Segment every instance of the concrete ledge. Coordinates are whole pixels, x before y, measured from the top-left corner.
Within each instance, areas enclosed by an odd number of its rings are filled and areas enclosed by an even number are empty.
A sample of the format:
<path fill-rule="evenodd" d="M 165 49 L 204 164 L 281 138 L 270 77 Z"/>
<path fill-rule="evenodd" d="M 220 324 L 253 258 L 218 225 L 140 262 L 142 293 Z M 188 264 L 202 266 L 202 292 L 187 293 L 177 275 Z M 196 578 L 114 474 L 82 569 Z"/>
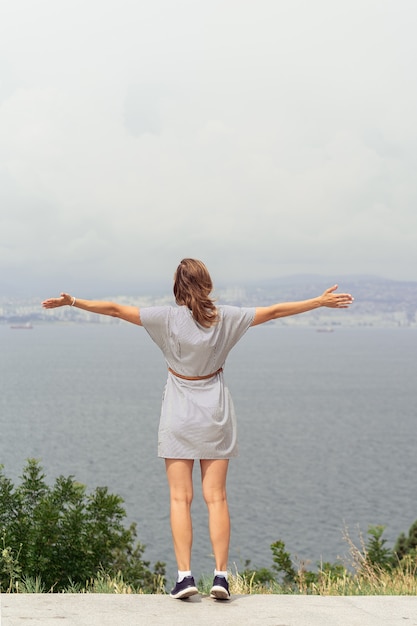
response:
<path fill-rule="evenodd" d="M 230 602 L 215 601 L 206 596 L 195 596 L 185 601 L 175 600 L 163 595 L 39 594 L 4 594 L 0 597 L 1 609 L 1 626 L 62 626 L 66 624 L 73 626 L 186 626 L 190 625 L 201 626 L 219 624 L 223 626 L 235 626 L 245 624 L 254 626 L 417 626 L 417 596 L 350 596 L 344 597 L 265 595 L 249 595 L 233 596 Z"/>

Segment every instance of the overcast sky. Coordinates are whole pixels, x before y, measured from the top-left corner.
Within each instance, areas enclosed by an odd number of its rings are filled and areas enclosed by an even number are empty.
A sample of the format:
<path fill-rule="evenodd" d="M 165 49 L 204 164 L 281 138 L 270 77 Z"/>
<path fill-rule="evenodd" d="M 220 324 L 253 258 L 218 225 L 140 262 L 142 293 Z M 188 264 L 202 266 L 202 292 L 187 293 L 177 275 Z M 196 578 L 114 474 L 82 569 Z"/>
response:
<path fill-rule="evenodd" d="M 98 294 L 139 293 L 152 283 L 170 285 L 176 264 L 186 255 L 206 261 L 216 284 L 300 273 L 318 273 L 340 277 L 350 274 L 372 274 L 402 280 L 417 280 L 416 132 L 417 92 L 417 2 L 411 0 L 2 0 L 0 7 L 0 294 L 14 291 L 47 297 L 66 289 L 85 297 Z"/>

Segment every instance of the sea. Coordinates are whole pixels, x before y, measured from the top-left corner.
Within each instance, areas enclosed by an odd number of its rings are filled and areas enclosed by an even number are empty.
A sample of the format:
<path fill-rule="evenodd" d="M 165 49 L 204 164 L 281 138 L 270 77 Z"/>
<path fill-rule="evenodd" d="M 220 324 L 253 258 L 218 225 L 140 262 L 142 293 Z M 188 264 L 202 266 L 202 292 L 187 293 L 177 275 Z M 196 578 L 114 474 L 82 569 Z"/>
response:
<path fill-rule="evenodd" d="M 388 547 L 417 520 L 417 330 L 412 328 L 338 327 L 332 332 L 318 332 L 315 327 L 273 324 L 251 328 L 230 354 L 225 369 L 225 380 L 233 396 L 238 418 L 240 456 L 229 463 L 228 494 L 232 525 L 229 568 L 241 572 L 248 563 L 255 567 L 272 567 L 271 543 L 282 539 L 296 564 L 303 563 L 314 570 L 320 562 L 340 560 L 349 565 L 348 537 L 359 547 L 370 525 L 383 525 Z M 169 500 L 163 461 L 157 457 L 157 433 L 160 405 L 167 370 L 162 356 L 143 328 L 123 323 L 43 324 L 30 329 L 13 329 L 0 324 L 0 460 L 6 475 L 17 485 L 28 457 L 39 459 L 50 485 L 59 475 L 72 475 L 91 491 L 101 485 L 123 498 L 127 525 L 136 522 L 139 541 L 146 545 L 144 557 L 152 566 L 157 561 L 165 562 L 169 578 L 176 570 L 169 523 Z M 198 461 L 194 468 L 195 495 L 192 508 L 194 533 L 192 568 L 195 575 L 211 574 L 214 564 L 208 533 L 206 509 L 201 494 Z"/>

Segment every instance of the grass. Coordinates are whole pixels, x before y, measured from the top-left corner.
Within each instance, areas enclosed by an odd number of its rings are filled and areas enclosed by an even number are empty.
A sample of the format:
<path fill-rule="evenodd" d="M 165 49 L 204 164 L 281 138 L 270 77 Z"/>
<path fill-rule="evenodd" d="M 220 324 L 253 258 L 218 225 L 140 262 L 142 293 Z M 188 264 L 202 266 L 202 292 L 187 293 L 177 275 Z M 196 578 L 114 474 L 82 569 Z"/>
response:
<path fill-rule="evenodd" d="M 332 575 L 325 572 L 319 573 L 317 582 L 313 582 L 307 585 L 300 580 L 299 586 L 284 586 L 275 581 L 265 584 L 254 582 L 254 575 L 250 577 L 236 573 L 229 575 L 229 582 L 230 590 L 233 595 L 248 594 L 282 594 L 305 595 L 340 596 L 360 596 L 394 595 L 396 596 L 417 595 L 417 574 L 415 563 L 412 567 L 408 567 L 404 570 L 398 569 L 390 572 L 376 568 L 370 571 L 352 574 L 346 570 L 343 575 L 335 579 Z M 209 587 L 203 585 L 204 590 L 206 593 Z"/>
<path fill-rule="evenodd" d="M 319 572 L 317 582 L 313 582 L 307 585 L 300 579 L 298 586 L 285 586 L 274 580 L 266 584 L 255 582 L 255 571 L 251 576 L 237 572 L 229 572 L 229 587 L 232 595 L 265 594 L 321 595 L 332 596 L 383 595 L 417 595 L 417 577 L 416 564 L 410 563 L 404 568 L 398 568 L 390 572 L 377 568 L 372 568 L 356 573 L 351 573 L 345 570 L 344 574 L 336 578 L 325 572 Z M 122 575 L 111 577 L 100 573 L 97 578 L 88 582 L 85 586 L 69 584 L 64 593 L 136 594 L 144 593 L 140 589 L 136 589 L 124 582 Z M 53 592 L 53 589 L 47 591 L 39 579 L 26 579 L 15 583 L 15 588 L 9 590 L 17 593 L 42 593 Z M 200 579 L 198 586 L 201 593 L 208 594 L 212 583 L 212 576 Z M 158 593 L 165 593 L 162 582 Z"/>
<path fill-rule="evenodd" d="M 360 542 L 360 548 L 356 546 L 345 530 L 345 540 L 349 546 L 350 562 L 330 569 L 322 568 L 313 576 L 305 568 L 305 563 L 300 563 L 295 581 L 290 584 L 281 584 L 275 580 L 264 583 L 256 583 L 256 570 L 251 574 L 241 574 L 237 571 L 229 576 L 229 583 L 232 594 L 298 594 L 340 596 L 367 595 L 417 595 L 417 555 L 405 557 L 395 568 L 383 567 L 371 562 L 367 548 L 362 536 Z"/>
<path fill-rule="evenodd" d="M 342 574 L 335 578 L 332 574 L 324 571 L 318 573 L 317 581 L 308 584 L 301 570 L 299 574 L 298 584 L 292 586 L 284 585 L 276 581 L 266 583 L 259 583 L 255 581 L 256 571 L 250 575 L 237 572 L 229 572 L 228 578 L 231 595 L 266 594 L 321 595 L 329 596 L 386 595 L 417 595 L 417 564 L 410 561 L 404 568 L 398 568 L 392 571 L 387 571 L 377 567 L 369 567 L 353 573 L 345 569 Z M 200 579 L 198 586 L 202 593 L 208 594 L 212 583 L 212 576 Z"/>
<path fill-rule="evenodd" d="M 277 594 L 341 596 L 417 595 L 417 555 L 405 557 L 395 568 L 382 567 L 371 562 L 364 541 L 359 549 L 346 533 L 345 539 L 349 545 L 350 562 L 345 565 L 319 568 L 315 574 L 306 570 L 304 562 L 300 564 L 293 581 L 285 583 L 277 580 L 279 574 L 270 571 L 271 579 L 264 582 L 258 582 L 259 571 L 251 570 L 229 572 L 229 586 L 232 595 L 264 594 Z M 63 593 L 140 594 L 145 592 L 126 583 L 121 572 L 116 576 L 110 576 L 104 572 L 99 572 L 96 577 L 84 585 L 69 583 Z M 55 589 L 46 589 L 40 579 L 24 578 L 12 581 L 6 592 L 19 593 L 50 593 Z M 212 583 L 212 576 L 203 576 L 197 583 L 201 593 L 208 594 Z M 166 594 L 162 575 L 158 580 L 157 593 Z"/>

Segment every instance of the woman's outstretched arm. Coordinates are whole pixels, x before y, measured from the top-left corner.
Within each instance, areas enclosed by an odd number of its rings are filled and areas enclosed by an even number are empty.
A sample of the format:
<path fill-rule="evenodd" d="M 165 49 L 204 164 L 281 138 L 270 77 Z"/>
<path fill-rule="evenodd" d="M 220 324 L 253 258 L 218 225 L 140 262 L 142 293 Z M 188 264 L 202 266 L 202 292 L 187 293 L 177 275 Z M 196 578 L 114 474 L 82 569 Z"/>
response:
<path fill-rule="evenodd" d="M 345 293 L 334 294 L 338 286 L 334 285 L 328 289 L 320 296 L 310 299 L 302 301 L 279 303 L 270 306 L 262 307 L 257 307 L 254 319 L 252 326 L 264 323 L 282 317 L 294 315 L 306 312 L 320 307 L 339 308 L 348 308 L 353 301 L 353 297 L 349 294 Z"/>
<path fill-rule="evenodd" d="M 123 305 L 114 302 L 79 299 L 72 296 L 66 293 L 61 293 L 60 297 L 48 299 L 42 302 L 42 307 L 48 309 L 64 306 L 73 306 L 92 313 L 116 317 L 137 325 L 141 325 L 140 312 L 137 306 Z"/>

